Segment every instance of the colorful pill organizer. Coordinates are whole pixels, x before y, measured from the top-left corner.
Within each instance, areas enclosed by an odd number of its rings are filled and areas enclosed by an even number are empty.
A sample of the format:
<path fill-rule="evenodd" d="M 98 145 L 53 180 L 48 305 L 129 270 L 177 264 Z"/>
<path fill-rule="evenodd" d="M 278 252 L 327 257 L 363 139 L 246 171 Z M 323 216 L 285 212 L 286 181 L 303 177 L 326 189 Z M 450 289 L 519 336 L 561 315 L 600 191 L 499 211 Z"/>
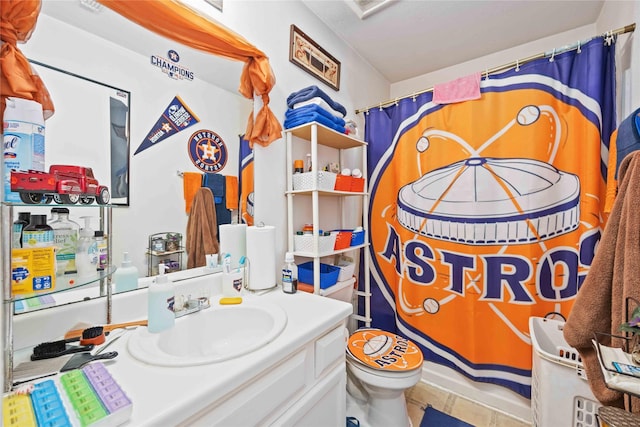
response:
<path fill-rule="evenodd" d="M 65 373 L 55 379 L 49 379 L 34 383 L 30 393 L 11 393 L 3 396 L 3 425 L 9 427 L 83 427 L 116 426 L 127 422 L 131 415 L 132 403 L 102 363 L 97 362 Z"/>

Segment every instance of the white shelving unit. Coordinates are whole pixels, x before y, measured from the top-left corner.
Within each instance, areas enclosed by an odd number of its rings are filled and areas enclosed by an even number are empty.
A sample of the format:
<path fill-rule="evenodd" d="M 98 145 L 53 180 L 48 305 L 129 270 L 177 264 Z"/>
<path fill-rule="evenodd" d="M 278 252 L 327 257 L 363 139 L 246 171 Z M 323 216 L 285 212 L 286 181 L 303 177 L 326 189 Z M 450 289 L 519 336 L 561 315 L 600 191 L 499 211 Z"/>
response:
<path fill-rule="evenodd" d="M 358 139 L 342 134 L 315 122 L 312 122 L 285 130 L 286 137 L 287 175 L 287 217 L 288 251 L 293 252 L 296 257 L 312 258 L 314 265 L 314 293 L 319 295 L 320 287 L 320 258 L 352 251 L 365 250 L 369 245 L 368 235 L 369 229 L 368 219 L 369 201 L 369 195 L 367 191 L 367 143 Z M 330 198 L 338 198 L 341 208 L 346 197 L 355 197 L 360 200 L 362 211 L 361 225 L 365 232 L 364 244 L 349 247 L 345 249 L 319 252 L 320 211 L 321 199 Z M 318 146 L 329 147 L 336 150 L 339 157 L 339 164 L 343 165 L 343 160 L 349 150 L 361 150 L 360 168 L 365 179 L 364 192 L 342 191 L 319 189 L 318 183 L 319 159 Z M 293 190 L 294 137 L 310 144 L 312 184 L 310 189 L 300 190 Z M 311 251 L 294 251 L 294 245 L 294 210 L 300 207 L 297 203 L 309 203 L 309 199 L 311 204 L 313 230 L 313 241 Z M 364 301 L 364 315 L 352 314 L 353 319 L 365 322 L 366 326 L 370 326 L 370 296 L 369 259 L 366 249 L 363 259 L 364 277 L 364 287 L 355 294 Z M 294 200 L 304 199 L 295 203 Z M 341 216 L 340 222 L 344 221 Z"/>

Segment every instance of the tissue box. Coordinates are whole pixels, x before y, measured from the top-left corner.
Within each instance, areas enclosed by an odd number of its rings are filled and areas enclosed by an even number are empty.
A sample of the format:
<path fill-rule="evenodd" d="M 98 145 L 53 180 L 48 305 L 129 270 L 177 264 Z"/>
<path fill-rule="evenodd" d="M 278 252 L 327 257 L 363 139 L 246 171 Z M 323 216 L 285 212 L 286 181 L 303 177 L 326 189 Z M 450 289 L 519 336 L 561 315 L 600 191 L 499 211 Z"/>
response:
<path fill-rule="evenodd" d="M 336 284 L 338 276 L 340 272 L 340 268 L 328 264 L 320 263 L 320 288 L 325 289 Z M 305 263 L 298 265 L 298 280 L 303 283 L 310 284 L 314 284 L 314 265 L 313 260 Z"/>

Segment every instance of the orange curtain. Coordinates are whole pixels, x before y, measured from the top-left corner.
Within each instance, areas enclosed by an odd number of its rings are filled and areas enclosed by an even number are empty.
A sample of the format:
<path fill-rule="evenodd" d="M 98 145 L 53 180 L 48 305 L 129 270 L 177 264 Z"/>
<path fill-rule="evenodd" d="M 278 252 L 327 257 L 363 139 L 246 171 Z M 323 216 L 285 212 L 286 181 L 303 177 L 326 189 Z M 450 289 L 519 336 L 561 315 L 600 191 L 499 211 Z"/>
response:
<path fill-rule="evenodd" d="M 0 39 L 3 43 L 0 49 L 0 92 L 2 115 L 4 112 L 6 97 L 17 97 L 37 101 L 43 106 L 45 120 L 53 114 L 54 108 L 47 89 L 37 74 L 32 69 L 27 59 L 17 47 L 18 42 L 23 43 L 29 40 L 37 21 L 41 6 L 41 0 L 1 0 L 0 5 L 1 20 L 0 31 Z"/>
<path fill-rule="evenodd" d="M 269 102 L 269 93 L 275 84 L 275 78 L 266 55 L 239 35 L 219 24 L 209 20 L 177 1 L 169 0 L 97 0 L 102 4 L 130 20 L 158 34 L 183 44 L 205 52 L 235 60 L 244 61 L 245 65 L 241 77 L 239 91 L 244 97 L 254 100 L 254 95 L 262 98 L 263 105 L 254 121 L 253 112 L 249 117 L 246 134 L 252 146 L 256 143 L 265 146 L 281 137 L 282 127 L 268 106 Z"/>

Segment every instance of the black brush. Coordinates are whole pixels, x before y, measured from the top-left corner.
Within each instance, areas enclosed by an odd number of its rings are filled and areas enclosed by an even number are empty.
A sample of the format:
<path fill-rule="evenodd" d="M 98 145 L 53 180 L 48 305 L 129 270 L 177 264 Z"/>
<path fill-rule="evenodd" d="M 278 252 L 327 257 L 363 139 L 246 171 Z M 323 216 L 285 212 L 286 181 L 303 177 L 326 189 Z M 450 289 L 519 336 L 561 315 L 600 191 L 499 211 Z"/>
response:
<path fill-rule="evenodd" d="M 31 361 L 53 358 L 67 354 L 81 352 L 89 351 L 93 349 L 94 345 L 78 346 L 75 345 L 71 346 L 67 346 L 67 340 L 60 340 L 58 341 L 48 342 L 39 344 L 34 347 L 31 357 Z"/>

